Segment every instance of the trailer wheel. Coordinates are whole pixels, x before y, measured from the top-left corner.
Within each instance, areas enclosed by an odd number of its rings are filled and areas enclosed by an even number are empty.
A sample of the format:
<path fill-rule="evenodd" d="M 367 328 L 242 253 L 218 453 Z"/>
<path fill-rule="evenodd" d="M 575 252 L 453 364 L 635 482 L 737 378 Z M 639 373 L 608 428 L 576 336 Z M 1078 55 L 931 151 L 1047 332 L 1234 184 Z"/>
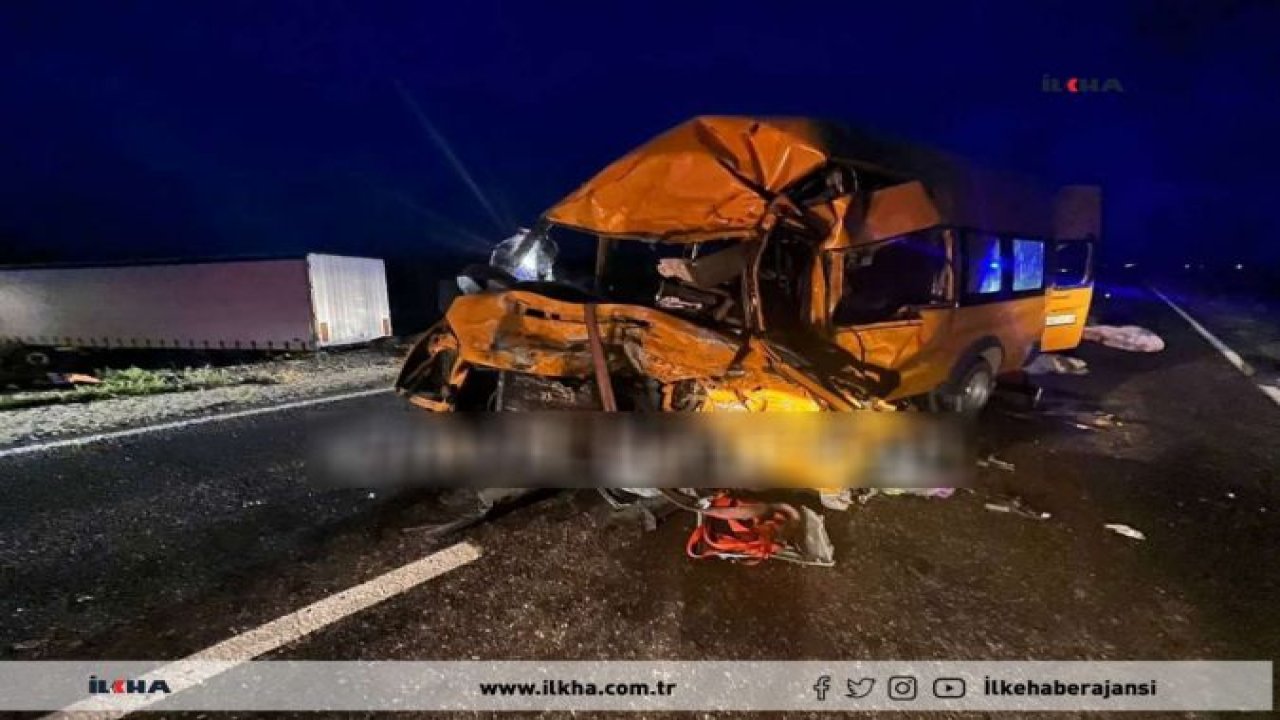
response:
<path fill-rule="evenodd" d="M 979 414 L 989 401 L 995 385 L 995 375 L 990 363 L 982 356 L 972 358 L 960 373 L 947 383 L 930 393 L 930 406 L 934 411 L 957 413 L 970 418 Z"/>

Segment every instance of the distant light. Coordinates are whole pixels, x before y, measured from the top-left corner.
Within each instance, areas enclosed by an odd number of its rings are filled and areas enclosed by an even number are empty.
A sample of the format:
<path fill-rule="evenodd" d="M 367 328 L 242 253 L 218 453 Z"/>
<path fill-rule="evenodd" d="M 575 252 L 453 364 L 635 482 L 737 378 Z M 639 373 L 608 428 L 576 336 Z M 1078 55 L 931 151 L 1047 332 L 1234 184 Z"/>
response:
<path fill-rule="evenodd" d="M 1243 270 L 1244 267 L 1243 264 L 1238 263 L 1234 266 L 1236 270 Z"/>
<path fill-rule="evenodd" d="M 1185 265 L 1184 263 L 1184 269 L 1189 269 L 1191 268 L 1191 264 L 1190 263 L 1186 263 Z"/>
<path fill-rule="evenodd" d="M 1104 298 L 1106 299 L 1110 299 L 1111 297 L 1111 293 L 1109 292 L 1105 292 L 1104 294 Z"/>
<path fill-rule="evenodd" d="M 990 269 L 999 270 L 1000 268 L 1000 263 L 997 261 L 989 263 L 989 265 Z"/>
<path fill-rule="evenodd" d="M 1132 268 L 1137 266 L 1137 263 L 1133 262 L 1127 262 L 1129 263 L 1125 263 L 1123 267 L 1127 269 Z"/>

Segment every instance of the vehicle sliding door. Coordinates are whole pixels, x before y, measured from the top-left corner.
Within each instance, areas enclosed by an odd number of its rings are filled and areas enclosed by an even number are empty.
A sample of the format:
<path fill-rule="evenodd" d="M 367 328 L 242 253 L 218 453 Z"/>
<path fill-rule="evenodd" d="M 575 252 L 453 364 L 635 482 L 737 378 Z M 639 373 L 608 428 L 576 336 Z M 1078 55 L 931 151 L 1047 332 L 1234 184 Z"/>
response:
<path fill-rule="evenodd" d="M 1040 343 L 1041 351 L 1050 352 L 1072 349 L 1079 345 L 1090 307 L 1093 291 L 1093 274 L 1094 248 L 1092 239 L 1076 240 L 1059 240 L 1052 243 L 1052 250 L 1048 259 L 1049 267 L 1049 286 L 1046 290 L 1045 324 Z"/>

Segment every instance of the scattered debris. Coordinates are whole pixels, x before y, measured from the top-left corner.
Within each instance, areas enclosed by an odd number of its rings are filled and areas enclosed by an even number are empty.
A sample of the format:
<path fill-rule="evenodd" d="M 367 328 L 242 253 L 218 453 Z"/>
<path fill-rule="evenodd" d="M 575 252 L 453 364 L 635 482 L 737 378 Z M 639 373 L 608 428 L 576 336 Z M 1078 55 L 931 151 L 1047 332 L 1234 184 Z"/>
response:
<path fill-rule="evenodd" d="M 834 546 L 825 528 L 824 519 L 810 508 L 802 506 L 799 544 L 800 559 L 791 558 L 785 551 L 779 559 L 821 566 L 834 566 Z"/>
<path fill-rule="evenodd" d="M 881 490 L 884 494 L 893 496 L 900 495 L 914 495 L 932 498 L 946 499 L 951 497 L 955 493 L 955 488 L 943 487 L 945 488 L 886 488 Z"/>
<path fill-rule="evenodd" d="M 1100 410 L 1092 410 L 1074 407 L 1045 408 L 1043 415 L 1062 419 L 1068 424 L 1078 429 L 1091 431 L 1106 428 L 1114 428 L 1121 427 L 1125 424 L 1113 413 Z"/>
<path fill-rule="evenodd" d="M 1104 527 L 1116 533 L 1129 538 L 1137 540 L 1145 540 L 1145 536 L 1142 532 L 1124 524 L 1113 523 L 1104 525 Z"/>
<path fill-rule="evenodd" d="M 1008 472 L 1014 472 L 1016 468 L 1014 464 L 997 458 L 993 455 L 989 455 L 984 459 L 977 460 L 977 466 L 981 468 L 992 468 L 1002 470 Z"/>
<path fill-rule="evenodd" d="M 1106 428 L 1123 426 L 1123 424 L 1114 414 L 1098 411 L 1092 419 L 1092 424 L 1096 427 L 1104 427 Z"/>
<path fill-rule="evenodd" d="M 819 497 L 820 503 L 825 507 L 832 510 L 840 511 L 844 511 L 848 510 L 852 503 L 853 495 L 852 491 L 846 488 L 837 492 L 825 491 L 819 491 Z M 859 502 L 865 502 L 863 496 L 859 495 Z"/>
<path fill-rule="evenodd" d="M 1076 375 L 1083 375 L 1089 372 L 1087 362 L 1082 359 L 1060 354 L 1046 353 L 1038 356 L 1022 369 L 1030 375 L 1055 374 Z"/>
<path fill-rule="evenodd" d="M 1133 352 L 1160 352 L 1166 347 L 1162 338 L 1146 328 L 1132 325 L 1121 326 L 1089 325 L 1084 328 L 1082 336 L 1084 340 L 1094 341 L 1112 348 Z"/>
<path fill-rule="evenodd" d="M 1031 508 L 1023 501 L 1019 498 L 1013 498 L 1003 502 L 997 503 L 985 503 L 984 507 L 989 511 L 1001 513 L 1013 514 L 1032 519 L 1041 520 L 1046 520 L 1052 517 L 1051 513 L 1042 511 L 1037 511 Z"/>
<path fill-rule="evenodd" d="M 624 517 L 630 516 L 635 518 L 644 532 L 653 532 L 657 530 L 658 524 L 658 519 L 655 513 L 640 503 L 637 503 L 615 510 L 615 516 Z"/>
<path fill-rule="evenodd" d="M 45 639 L 30 639 L 32 640 L 21 641 L 11 645 L 11 649 L 18 651 L 24 651 L 37 649 L 47 644 L 49 640 Z"/>
<path fill-rule="evenodd" d="M 663 493 L 674 505 L 697 513 L 697 525 L 686 543 L 686 552 L 690 557 L 699 559 L 713 557 L 754 565 L 768 559 L 777 559 L 800 564 L 823 566 L 834 566 L 833 548 L 822 517 L 807 507 L 796 508 L 784 503 L 769 503 L 743 500 L 723 492 L 690 505 L 677 491 Z"/>
<path fill-rule="evenodd" d="M 939 488 L 865 488 L 856 495 L 858 503 L 864 505 L 873 498 L 881 494 L 891 496 L 911 495 L 928 498 L 947 499 L 953 496 L 957 489 L 948 487 Z M 848 503 L 843 507 L 836 507 L 832 509 L 847 509 Z M 849 498 L 848 491 L 845 491 L 844 497 Z M 824 501 L 824 505 L 829 507 L 833 506 Z"/>

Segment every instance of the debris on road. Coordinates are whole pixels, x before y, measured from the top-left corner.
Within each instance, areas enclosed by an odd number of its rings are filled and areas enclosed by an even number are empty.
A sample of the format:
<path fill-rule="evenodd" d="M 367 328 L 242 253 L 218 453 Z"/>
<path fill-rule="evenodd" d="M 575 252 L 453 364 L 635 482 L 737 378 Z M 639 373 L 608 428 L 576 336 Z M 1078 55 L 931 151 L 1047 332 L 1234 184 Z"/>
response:
<path fill-rule="evenodd" d="M 1078 429 L 1091 431 L 1099 429 L 1123 427 L 1124 423 L 1115 414 L 1101 410 L 1087 410 L 1067 407 L 1044 410 L 1044 416 L 1060 418 Z"/>
<path fill-rule="evenodd" d="M 48 643 L 48 639 L 32 639 L 11 644 L 11 649 L 17 651 L 22 651 L 38 649 Z"/>
<path fill-rule="evenodd" d="M 829 491 L 819 491 L 819 499 L 822 506 L 832 510 L 841 511 L 847 511 L 853 502 L 853 491 L 846 488 L 837 492 Z M 858 499 L 860 503 L 865 503 L 866 499 L 863 495 L 859 495 Z"/>
<path fill-rule="evenodd" d="M 1096 427 L 1119 427 L 1123 425 L 1121 421 L 1117 419 L 1114 414 L 1098 411 L 1092 419 L 1092 424 Z"/>
<path fill-rule="evenodd" d="M 1104 525 L 1105 528 L 1123 536 L 1136 540 L 1145 540 L 1145 536 L 1142 532 L 1127 525 L 1114 523 Z"/>
<path fill-rule="evenodd" d="M 1009 514 L 1013 514 L 1032 519 L 1041 520 L 1046 520 L 1052 517 L 1051 513 L 1032 509 L 1023 501 L 1019 498 L 1013 498 L 1003 502 L 993 503 L 985 503 L 984 508 L 989 511 Z"/>
<path fill-rule="evenodd" d="M 1084 340 L 1097 342 L 1105 346 L 1132 352 L 1160 352 L 1166 347 L 1162 338 L 1153 332 L 1143 327 L 1131 325 L 1123 326 L 1090 325 L 1085 327 L 1082 336 Z"/>
<path fill-rule="evenodd" d="M 992 468 L 1002 470 L 1008 472 L 1014 472 L 1016 468 L 1014 464 L 1000 459 L 991 454 L 984 459 L 977 460 L 977 466 L 981 468 Z"/>
<path fill-rule="evenodd" d="M 856 496 L 859 504 L 864 505 L 878 495 L 897 496 L 909 495 L 928 498 L 945 499 L 952 497 L 957 489 L 948 487 L 941 487 L 937 488 L 867 488 L 860 491 Z M 824 506 L 838 510 L 846 510 L 849 506 L 853 494 L 847 490 L 838 495 L 822 494 Z M 828 501 L 834 498 L 843 498 L 844 505 L 834 504 Z"/>
<path fill-rule="evenodd" d="M 931 498 L 947 499 L 954 494 L 955 488 L 888 488 L 880 489 L 879 492 L 889 496 L 909 495 L 913 495 Z M 875 488 L 870 491 L 875 494 Z"/>
<path fill-rule="evenodd" d="M 689 505 L 674 492 L 664 493 L 675 505 L 697 512 L 697 523 L 686 544 L 686 554 L 695 559 L 712 557 L 754 565 L 772 558 L 805 565 L 832 566 L 834 549 L 826 530 L 823 518 L 807 507 L 796 508 L 784 503 L 768 503 L 744 500 L 722 492 Z"/>
<path fill-rule="evenodd" d="M 1074 375 L 1083 375 L 1089 372 L 1087 362 L 1082 359 L 1060 354 L 1046 353 L 1038 356 L 1022 369 L 1030 375 L 1057 374 Z"/>

